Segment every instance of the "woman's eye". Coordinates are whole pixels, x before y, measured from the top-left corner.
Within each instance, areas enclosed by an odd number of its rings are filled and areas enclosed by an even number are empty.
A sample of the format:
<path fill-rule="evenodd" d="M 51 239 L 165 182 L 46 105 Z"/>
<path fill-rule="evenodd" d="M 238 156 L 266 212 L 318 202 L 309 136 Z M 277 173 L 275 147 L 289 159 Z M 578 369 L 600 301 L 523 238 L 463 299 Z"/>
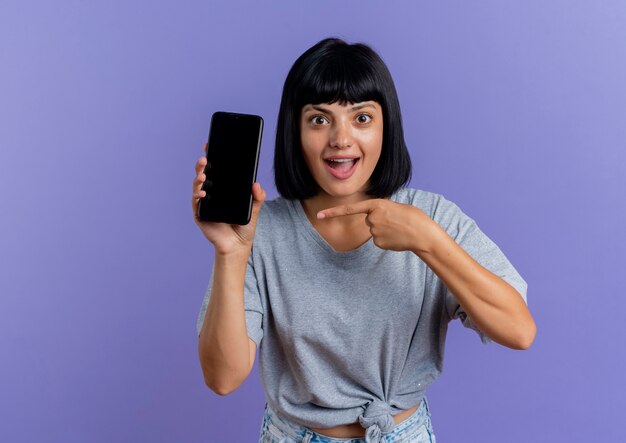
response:
<path fill-rule="evenodd" d="M 360 123 L 369 123 L 372 119 L 372 117 L 370 115 L 366 114 L 359 114 L 357 117 L 357 121 Z"/>
<path fill-rule="evenodd" d="M 314 116 L 310 118 L 310 121 L 315 125 L 319 125 L 324 124 L 324 123 L 326 120 L 326 118 L 318 115 L 319 116 Z"/>

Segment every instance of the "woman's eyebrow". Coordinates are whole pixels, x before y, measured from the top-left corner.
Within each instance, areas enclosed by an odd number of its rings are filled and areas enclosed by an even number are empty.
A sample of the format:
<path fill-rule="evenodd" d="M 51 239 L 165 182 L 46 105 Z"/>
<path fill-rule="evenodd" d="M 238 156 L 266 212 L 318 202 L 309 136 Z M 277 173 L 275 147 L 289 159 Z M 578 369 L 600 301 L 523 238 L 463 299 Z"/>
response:
<path fill-rule="evenodd" d="M 366 104 L 358 105 L 355 106 L 351 108 L 351 111 L 354 111 L 359 110 L 363 108 L 370 107 L 374 109 L 376 109 L 376 108 L 373 104 L 367 103 Z"/>
<path fill-rule="evenodd" d="M 332 114 L 332 111 L 326 108 L 316 105 L 307 105 L 306 109 L 305 107 L 305 112 L 311 110 L 308 108 L 311 108 L 318 111 L 327 113 Z M 368 107 L 372 107 L 370 108 L 376 109 L 376 108 L 373 104 L 367 103 L 366 104 L 362 104 L 354 106 L 353 107 L 348 109 L 346 112 L 352 112 Z"/>

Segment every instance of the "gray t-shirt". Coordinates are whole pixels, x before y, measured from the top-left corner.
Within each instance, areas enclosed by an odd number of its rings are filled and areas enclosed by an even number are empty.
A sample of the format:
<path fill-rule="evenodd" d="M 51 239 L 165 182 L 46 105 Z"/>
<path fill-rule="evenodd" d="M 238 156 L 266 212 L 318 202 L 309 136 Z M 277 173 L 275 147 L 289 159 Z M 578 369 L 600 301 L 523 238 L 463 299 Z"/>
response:
<path fill-rule="evenodd" d="M 442 373 L 445 341 L 449 321 L 459 317 L 464 325 L 477 331 L 484 344 L 492 342 L 474 324 L 433 271 L 415 253 L 383 250 L 375 246 L 372 239 L 350 252 L 336 252 L 310 224 L 300 201 L 277 198 L 262 205 L 245 279 L 245 313 L 248 336 L 258 345 L 260 374 L 267 401 L 271 408 L 293 422 L 309 427 L 326 428 L 359 421 L 364 428 L 379 426 L 377 434 L 390 432 L 393 425 L 392 416 L 419 403 L 427 389 Z M 459 207 L 438 194 L 416 189 L 402 188 L 391 196 L 391 200 L 416 206 L 432 218 L 470 255 L 482 265 L 512 285 L 526 301 L 527 284 L 500 250 Z M 201 329 L 209 300 L 213 277 L 211 277 L 197 323 L 198 335 Z"/>

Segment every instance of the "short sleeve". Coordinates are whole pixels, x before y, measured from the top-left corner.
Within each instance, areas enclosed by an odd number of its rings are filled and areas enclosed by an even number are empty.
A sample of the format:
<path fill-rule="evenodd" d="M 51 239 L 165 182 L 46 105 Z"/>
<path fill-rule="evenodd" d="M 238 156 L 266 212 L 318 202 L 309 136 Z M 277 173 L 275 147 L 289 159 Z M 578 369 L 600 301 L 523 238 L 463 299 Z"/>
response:
<path fill-rule="evenodd" d="M 251 253 L 247 263 L 245 278 L 244 295 L 244 305 L 247 331 L 248 335 L 259 347 L 263 336 L 262 322 L 263 320 L 263 309 L 254 266 L 253 261 L 253 254 Z M 203 325 L 210 298 L 214 275 L 213 269 L 197 320 L 196 329 L 199 337 Z"/>
<path fill-rule="evenodd" d="M 435 219 L 464 250 L 482 266 L 509 283 L 519 294 L 527 305 L 527 284 L 497 245 L 481 231 L 475 221 L 463 213 L 457 205 L 442 197 L 437 207 Z M 445 307 L 450 318 L 455 319 L 459 318 L 464 326 L 477 332 L 484 344 L 492 343 L 491 339 L 477 327 L 459 304 L 450 290 L 444 286 Z"/>

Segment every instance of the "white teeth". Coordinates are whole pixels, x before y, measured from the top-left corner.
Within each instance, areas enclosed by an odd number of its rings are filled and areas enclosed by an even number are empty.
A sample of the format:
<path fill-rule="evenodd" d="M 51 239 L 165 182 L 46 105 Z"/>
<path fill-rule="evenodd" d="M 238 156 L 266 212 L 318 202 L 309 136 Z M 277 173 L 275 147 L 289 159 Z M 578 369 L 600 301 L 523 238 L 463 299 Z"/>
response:
<path fill-rule="evenodd" d="M 334 162 L 339 162 L 337 163 L 345 162 L 349 162 L 357 160 L 355 159 L 329 159 L 329 161 Z"/>

